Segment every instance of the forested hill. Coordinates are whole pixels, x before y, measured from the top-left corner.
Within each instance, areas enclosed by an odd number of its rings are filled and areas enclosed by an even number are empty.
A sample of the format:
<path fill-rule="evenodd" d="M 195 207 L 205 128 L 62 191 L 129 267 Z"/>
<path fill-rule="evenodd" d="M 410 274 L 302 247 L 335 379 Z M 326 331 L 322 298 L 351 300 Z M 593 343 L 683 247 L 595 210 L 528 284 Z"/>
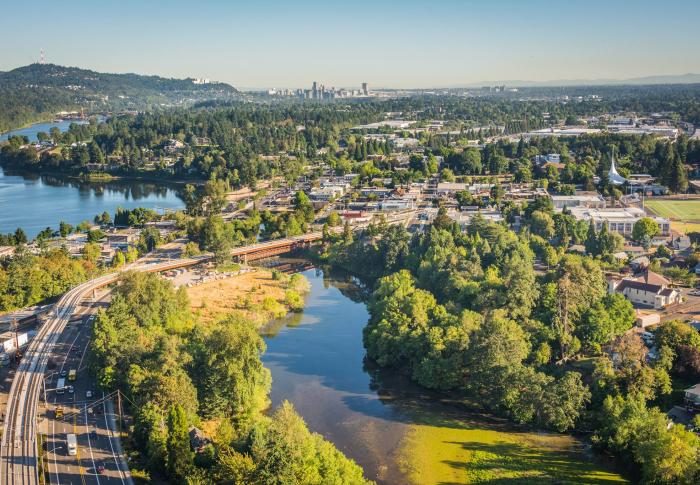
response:
<path fill-rule="evenodd" d="M 57 111 L 84 108 L 89 111 L 136 109 L 143 109 L 155 106 L 185 106 L 197 102 L 215 99 L 236 99 L 240 93 L 233 87 L 224 83 L 195 84 L 193 79 L 175 79 L 134 74 L 113 74 L 51 64 L 33 64 L 5 72 L 0 72 L 0 132 L 34 121 L 49 117 Z"/>

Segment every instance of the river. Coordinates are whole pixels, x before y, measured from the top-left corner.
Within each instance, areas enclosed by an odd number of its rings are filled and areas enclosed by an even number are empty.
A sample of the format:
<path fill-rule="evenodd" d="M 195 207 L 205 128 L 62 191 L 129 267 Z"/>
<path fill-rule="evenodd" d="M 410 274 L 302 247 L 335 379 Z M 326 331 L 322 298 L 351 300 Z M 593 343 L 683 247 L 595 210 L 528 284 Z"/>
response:
<path fill-rule="evenodd" d="M 48 226 L 57 230 L 61 219 L 75 226 L 86 219 L 92 221 L 95 215 L 108 211 L 112 216 L 118 207 L 128 208 L 145 207 L 159 211 L 184 208 L 184 204 L 174 187 L 137 181 L 119 181 L 102 183 L 86 182 L 56 176 L 20 173 L 8 173 L 0 167 L 0 233 L 13 232 L 20 226 L 31 239 Z M 32 141 L 36 139 L 36 134 L 42 131 L 47 132 L 53 127 L 57 127 L 62 131 L 67 131 L 72 121 L 62 121 L 57 123 L 39 123 L 0 135 L 0 141 L 5 140 L 12 135 L 27 135 Z"/>
<path fill-rule="evenodd" d="M 573 478 L 573 483 L 610 483 L 624 480 L 592 455 L 584 443 L 570 436 L 520 430 L 501 419 L 471 411 L 445 397 L 416 386 L 405 378 L 389 371 L 379 371 L 365 361 L 362 332 L 369 316 L 364 303 L 368 291 L 349 276 L 314 269 L 302 272 L 312 285 L 303 312 L 270 323 L 263 332 L 268 347 L 262 359 L 272 374 L 271 400 L 274 407 L 288 399 L 305 419 L 310 429 L 323 435 L 364 468 L 366 477 L 383 484 L 432 483 L 469 483 L 481 481 L 527 479 L 529 483 L 566 481 Z"/>
<path fill-rule="evenodd" d="M 51 128 L 57 127 L 62 132 L 67 131 L 72 123 L 81 124 L 89 123 L 87 121 L 77 120 L 62 120 L 57 122 L 50 122 L 36 123 L 23 128 L 18 129 L 3 133 L 0 134 L 0 142 L 5 141 L 11 136 L 17 135 L 22 136 L 27 136 L 30 141 L 37 141 L 37 134 L 40 132 L 44 132 L 48 134 Z"/>

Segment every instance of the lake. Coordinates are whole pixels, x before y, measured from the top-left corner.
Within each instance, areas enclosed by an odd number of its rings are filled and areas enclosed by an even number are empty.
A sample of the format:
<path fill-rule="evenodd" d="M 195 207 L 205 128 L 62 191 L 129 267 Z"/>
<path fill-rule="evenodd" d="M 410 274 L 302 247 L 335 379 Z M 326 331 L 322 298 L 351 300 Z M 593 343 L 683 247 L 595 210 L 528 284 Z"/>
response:
<path fill-rule="evenodd" d="M 137 181 L 121 181 L 101 183 L 87 182 L 50 175 L 46 175 L 6 172 L 0 166 L 0 233 L 14 232 L 20 226 L 30 239 L 47 227 L 57 229 L 61 219 L 75 226 L 86 219 L 92 221 L 95 215 L 108 211 L 113 216 L 118 207 L 128 208 L 143 207 L 159 211 L 183 209 L 184 205 L 175 187 Z M 82 121 L 67 121 L 39 123 L 0 135 L 0 142 L 13 135 L 24 135 L 29 137 L 30 141 L 35 141 L 39 132 L 43 131 L 48 133 L 52 127 L 58 127 L 62 132 L 68 130 L 71 123 L 86 123 Z"/>
<path fill-rule="evenodd" d="M 378 369 L 365 359 L 361 333 L 369 317 L 364 301 L 369 291 L 347 274 L 312 269 L 302 273 L 311 284 L 304 311 L 270 323 L 263 331 L 268 348 L 262 359 L 272 376 L 271 398 L 273 407 L 288 399 L 306 421 L 310 429 L 321 434 L 364 468 L 365 476 L 382 484 L 504 482 L 518 479 L 522 483 L 616 483 L 625 480 L 592 455 L 588 446 L 573 436 L 519 429 L 505 420 L 471 410 L 445 396 L 420 387 L 394 372 Z"/>
<path fill-rule="evenodd" d="M 161 212 L 166 209 L 184 209 L 184 202 L 179 198 L 177 188 L 138 181 L 121 181 L 102 183 L 83 182 L 75 179 L 69 179 L 47 175 L 6 173 L 0 166 L 0 233 L 14 232 L 17 227 L 22 227 L 30 239 L 47 226 L 57 230 L 60 220 L 76 225 L 86 219 L 92 221 L 95 215 L 108 211 L 112 216 L 118 207 L 129 208 L 144 207 Z"/>

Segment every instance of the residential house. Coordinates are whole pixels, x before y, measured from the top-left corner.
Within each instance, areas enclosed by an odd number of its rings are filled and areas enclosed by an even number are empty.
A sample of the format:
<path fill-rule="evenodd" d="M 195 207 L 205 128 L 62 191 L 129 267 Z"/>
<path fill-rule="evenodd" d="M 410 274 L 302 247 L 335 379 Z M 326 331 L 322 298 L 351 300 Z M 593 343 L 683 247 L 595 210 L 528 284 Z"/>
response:
<path fill-rule="evenodd" d="M 629 277 L 619 280 L 611 277 L 608 281 L 608 294 L 618 293 L 624 295 L 631 303 L 647 307 L 652 307 L 656 309 L 660 309 L 681 302 L 681 294 L 678 290 L 669 287 L 670 283 L 667 279 L 660 275 L 646 269 L 640 276 Z"/>

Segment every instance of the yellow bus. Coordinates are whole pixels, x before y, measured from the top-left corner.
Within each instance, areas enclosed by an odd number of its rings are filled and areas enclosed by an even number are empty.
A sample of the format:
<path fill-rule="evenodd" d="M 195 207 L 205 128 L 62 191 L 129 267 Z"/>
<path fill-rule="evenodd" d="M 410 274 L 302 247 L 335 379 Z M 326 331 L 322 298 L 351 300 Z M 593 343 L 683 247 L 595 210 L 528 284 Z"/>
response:
<path fill-rule="evenodd" d="M 77 377 L 77 373 L 76 369 L 70 369 L 68 376 L 68 380 L 71 381 L 75 381 Z"/>

